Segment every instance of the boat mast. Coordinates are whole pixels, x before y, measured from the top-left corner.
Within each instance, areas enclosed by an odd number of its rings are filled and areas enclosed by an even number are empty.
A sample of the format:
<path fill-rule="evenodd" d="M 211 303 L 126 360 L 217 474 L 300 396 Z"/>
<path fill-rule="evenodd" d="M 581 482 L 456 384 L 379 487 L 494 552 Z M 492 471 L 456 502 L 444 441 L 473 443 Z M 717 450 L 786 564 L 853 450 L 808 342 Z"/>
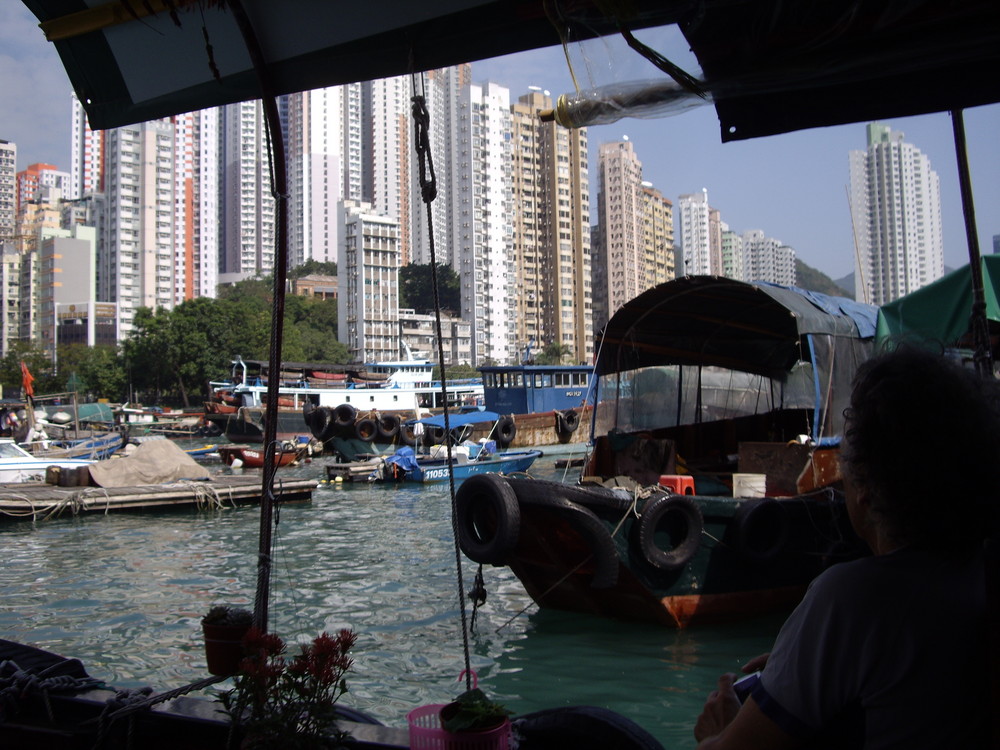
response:
<path fill-rule="evenodd" d="M 277 417 L 280 378 L 286 277 L 287 271 L 287 170 L 284 145 L 276 99 L 259 41 L 240 0 L 230 0 L 229 4 L 245 43 L 258 79 L 268 138 L 272 152 L 271 185 L 276 207 L 276 241 L 273 274 L 273 295 L 267 400 L 265 408 L 263 441 L 264 459 L 262 481 L 257 584 L 254 609 L 254 625 L 263 632 L 268 631 L 268 610 L 271 567 L 272 523 L 275 498 L 273 494 Z"/>
<path fill-rule="evenodd" d="M 973 300 L 970 325 L 975 349 L 973 356 L 977 371 L 983 377 L 993 377 L 993 369 L 982 268 L 968 160 L 963 110 L 951 110 L 958 168 L 961 196 L 968 244 Z"/>

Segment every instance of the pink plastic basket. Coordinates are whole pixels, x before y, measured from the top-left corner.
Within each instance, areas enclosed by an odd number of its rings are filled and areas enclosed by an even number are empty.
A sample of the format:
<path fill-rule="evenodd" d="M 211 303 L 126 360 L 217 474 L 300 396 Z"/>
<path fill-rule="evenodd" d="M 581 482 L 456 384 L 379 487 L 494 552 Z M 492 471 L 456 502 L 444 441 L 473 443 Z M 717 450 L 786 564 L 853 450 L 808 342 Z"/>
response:
<path fill-rule="evenodd" d="M 509 750 L 509 742 L 511 726 L 509 720 L 494 729 L 473 732 L 451 733 L 441 728 L 440 711 L 445 704 L 429 704 L 414 709 L 407 714 L 410 746 L 411 750 Z"/>

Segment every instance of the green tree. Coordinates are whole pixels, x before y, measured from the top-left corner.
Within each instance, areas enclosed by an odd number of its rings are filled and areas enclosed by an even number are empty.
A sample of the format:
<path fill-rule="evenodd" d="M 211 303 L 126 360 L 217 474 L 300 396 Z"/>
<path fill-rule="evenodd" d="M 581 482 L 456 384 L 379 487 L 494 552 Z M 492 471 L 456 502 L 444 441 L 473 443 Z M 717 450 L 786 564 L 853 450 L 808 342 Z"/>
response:
<path fill-rule="evenodd" d="M 430 264 L 411 264 L 400 268 L 399 277 L 399 307 L 404 308 L 411 308 L 420 314 L 428 314 L 434 312 L 434 301 L 435 297 Z M 459 314 L 461 307 L 459 278 L 452 268 L 444 264 L 438 264 L 437 273 L 441 311 L 447 311 L 454 315 Z"/>
<path fill-rule="evenodd" d="M 70 391 L 68 383 L 71 376 L 75 374 L 80 384 L 79 392 L 82 397 L 105 398 L 114 402 L 122 402 L 127 400 L 127 377 L 124 364 L 117 347 L 103 345 L 91 347 L 81 344 L 74 344 L 59 347 L 59 376 L 63 384 L 59 390 Z"/>
<path fill-rule="evenodd" d="M 563 364 L 566 358 L 572 356 L 573 350 L 566 345 L 552 342 L 546 345 L 541 353 L 535 358 L 536 364 L 556 365 Z"/>
<path fill-rule="evenodd" d="M 337 276 L 337 264 L 334 262 L 325 262 L 309 259 L 302 264 L 294 267 L 288 270 L 287 275 L 287 279 L 298 279 L 304 276 L 314 274 L 328 276 Z"/>
<path fill-rule="evenodd" d="M 23 361 L 34 378 L 33 387 L 36 394 L 59 392 L 58 380 L 54 375 L 53 366 L 49 355 L 40 347 L 31 342 L 18 340 L 11 343 L 7 355 L 0 360 L 0 382 L 3 386 L 3 396 L 15 398 L 20 395 L 22 386 L 22 377 L 21 362 Z"/>

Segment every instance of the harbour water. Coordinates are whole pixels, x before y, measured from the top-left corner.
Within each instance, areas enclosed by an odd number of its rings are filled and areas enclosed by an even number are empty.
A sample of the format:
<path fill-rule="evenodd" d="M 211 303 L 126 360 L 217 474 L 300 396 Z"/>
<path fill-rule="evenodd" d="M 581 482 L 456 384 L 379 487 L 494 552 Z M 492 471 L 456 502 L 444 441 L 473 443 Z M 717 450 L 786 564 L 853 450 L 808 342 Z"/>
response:
<path fill-rule="evenodd" d="M 32 644 L 82 660 L 91 675 L 121 688 L 148 685 L 163 691 L 206 676 L 199 619 L 212 604 L 227 603 L 251 607 L 256 583 L 258 514 L 256 506 L 235 509 L 101 515 L 97 513 L 42 522 L 9 521 L 0 524 L 0 637 Z M 290 504 L 279 509 L 270 610 L 272 630 L 290 641 L 306 640 L 324 629 L 353 628 L 359 635 L 346 703 L 394 726 L 405 726 L 406 712 L 423 703 L 447 702 L 464 688 L 456 680 L 464 664 L 448 486 L 321 484 L 310 503 Z M 635 720 L 669 749 L 695 747 L 691 729 L 705 697 L 721 671 L 737 671 L 743 661 L 768 649 L 783 618 L 778 616 L 723 626 L 680 631 L 537 609 L 506 567 L 483 570 L 489 599 L 478 612 L 470 642 L 471 662 L 483 688 L 518 713 L 569 705 L 601 705 Z M 538 460 L 531 474 L 550 479 L 564 476 L 551 453 Z M 320 478 L 325 474 L 321 460 L 279 471 Z M 463 578 L 468 591 L 477 567 L 463 557 Z"/>

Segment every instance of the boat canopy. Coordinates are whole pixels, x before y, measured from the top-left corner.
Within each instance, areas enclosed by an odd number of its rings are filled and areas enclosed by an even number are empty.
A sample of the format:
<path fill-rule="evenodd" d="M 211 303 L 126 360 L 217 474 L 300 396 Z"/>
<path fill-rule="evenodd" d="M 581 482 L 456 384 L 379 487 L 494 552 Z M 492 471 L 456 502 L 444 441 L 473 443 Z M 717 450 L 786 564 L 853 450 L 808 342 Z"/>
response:
<path fill-rule="evenodd" d="M 880 346 L 889 339 L 911 339 L 915 337 L 940 344 L 947 347 L 974 348 L 970 323 L 970 314 L 973 304 L 971 266 L 965 265 L 922 288 L 882 306 L 878 313 L 876 345 Z M 988 325 L 992 335 L 1000 334 L 1000 255 L 985 255 L 980 258 L 983 278 Z"/>
<path fill-rule="evenodd" d="M 716 366 L 783 380 L 799 360 L 810 358 L 803 337 L 817 334 L 853 340 L 870 340 L 874 337 L 877 308 L 844 298 L 763 282 L 742 282 L 715 276 L 685 276 L 649 289 L 621 307 L 605 327 L 596 369 L 598 375 L 663 365 L 701 365 Z"/>
<path fill-rule="evenodd" d="M 24 0 L 57 50 L 94 129 L 104 129 L 260 97 L 261 89 L 239 27 L 244 19 L 260 41 L 259 63 L 275 95 L 423 71 L 561 43 L 677 23 L 703 70 L 697 88 L 716 107 L 723 141 L 781 133 L 806 128 L 964 108 L 1000 101 L 1000 77 L 989 74 L 1000 67 L 1000 4 L 993 0 L 827 0 L 809 3 L 780 0 L 638 0 L 613 4 L 598 0 L 453 0 L 431 3 L 408 0 L 378 0 L 360 5 L 310 0 L 242 0 L 239 4 L 188 0 L 133 2 L 121 0 Z"/>

